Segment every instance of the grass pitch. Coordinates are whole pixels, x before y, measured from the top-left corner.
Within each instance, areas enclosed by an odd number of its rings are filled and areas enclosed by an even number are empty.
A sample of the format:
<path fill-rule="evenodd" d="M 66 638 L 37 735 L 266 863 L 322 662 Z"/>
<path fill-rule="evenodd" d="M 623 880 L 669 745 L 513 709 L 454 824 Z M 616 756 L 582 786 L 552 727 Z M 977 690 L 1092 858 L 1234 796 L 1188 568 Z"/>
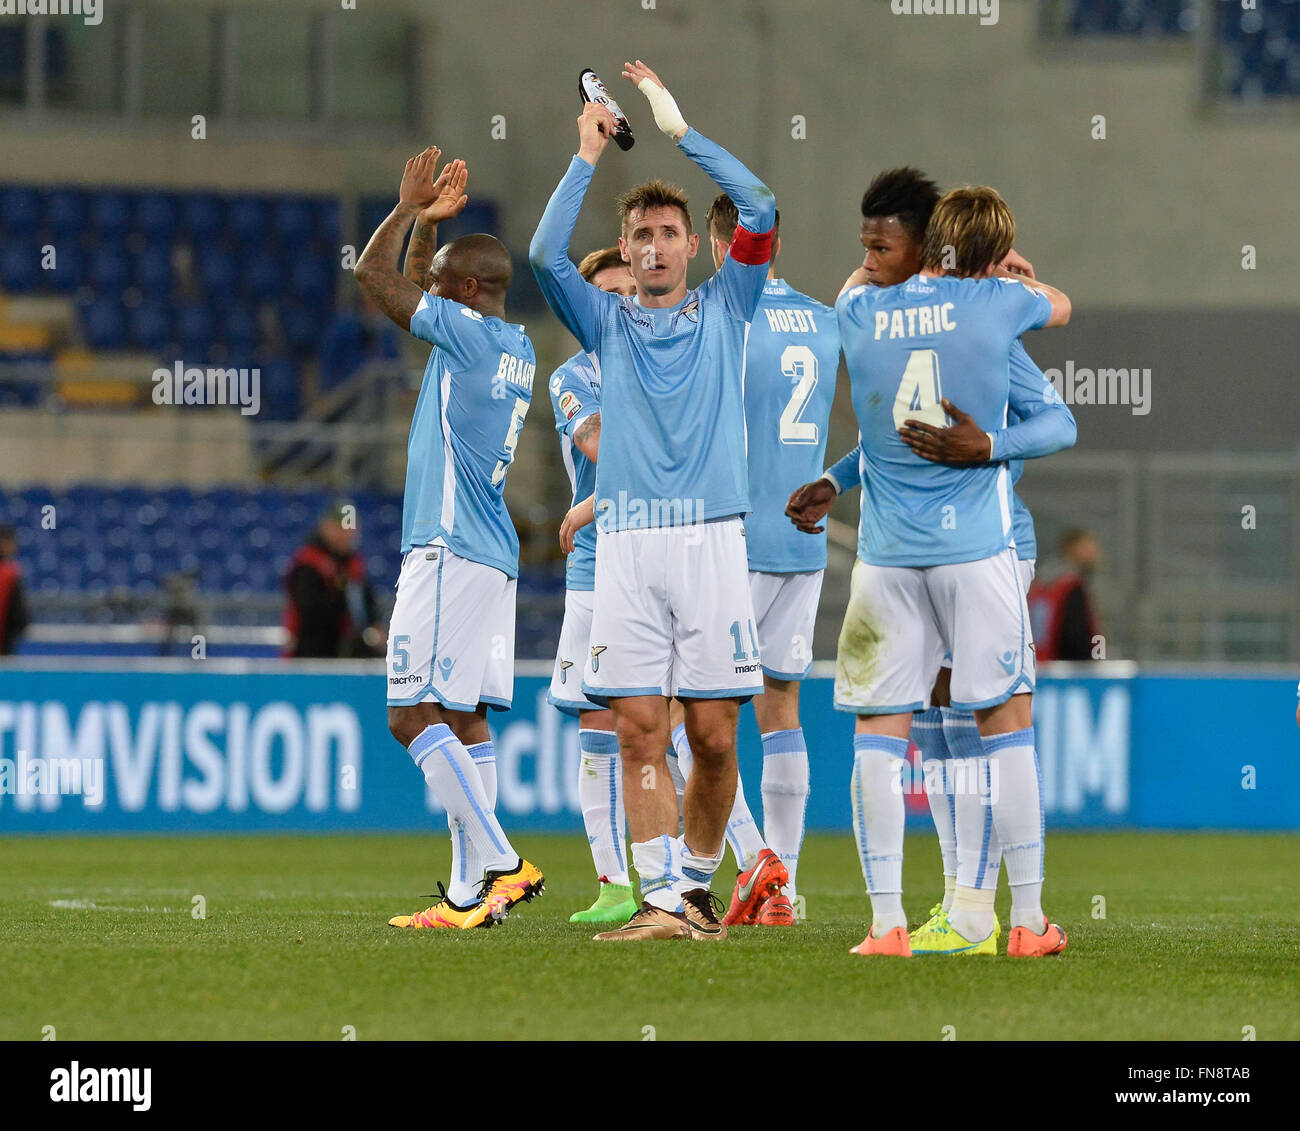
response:
<path fill-rule="evenodd" d="M 395 837 L 13 838 L 0 841 L 0 944 L 9 960 L 0 992 L 0 1039 L 39 1040 L 46 1025 L 62 1040 L 203 1039 L 340 1039 L 350 1025 L 358 1040 L 513 1038 L 546 1039 L 941 1039 L 950 1025 L 957 1039 L 1241 1039 L 1247 1025 L 1263 1040 L 1300 1038 L 1293 983 L 1300 951 L 1299 836 L 1057 833 L 1049 835 L 1047 910 L 1069 933 L 1070 947 L 1061 958 L 1025 962 L 999 958 L 861 959 L 847 953 L 865 932 L 867 906 L 850 836 L 809 836 L 799 872 L 809 918 L 792 929 L 738 929 L 723 943 L 597 944 L 567 916 L 593 899 L 596 887 L 583 837 L 519 836 L 515 846 L 546 870 L 547 894 L 489 931 L 399 931 L 385 926 L 389 915 L 417 910 L 447 865 L 443 837 Z M 905 880 L 909 915 L 919 922 L 942 889 L 933 837 L 909 837 Z M 729 895 L 730 858 L 714 886 Z M 1009 902 L 1004 889 L 998 903 L 1005 930 Z"/>

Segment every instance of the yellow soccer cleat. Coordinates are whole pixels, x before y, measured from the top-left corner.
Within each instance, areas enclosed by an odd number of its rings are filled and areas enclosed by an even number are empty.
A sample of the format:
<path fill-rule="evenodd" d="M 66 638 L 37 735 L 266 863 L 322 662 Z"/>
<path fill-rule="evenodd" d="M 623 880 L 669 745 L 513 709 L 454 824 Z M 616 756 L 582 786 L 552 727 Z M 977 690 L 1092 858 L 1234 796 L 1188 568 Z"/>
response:
<path fill-rule="evenodd" d="M 954 929 L 941 905 L 936 905 L 931 911 L 931 919 L 910 934 L 911 951 L 916 956 L 935 955 L 997 955 L 997 940 L 1000 934 L 1000 925 L 995 916 L 995 925 L 988 937 L 977 942 L 966 939 Z"/>
<path fill-rule="evenodd" d="M 409 915 L 396 915 L 388 921 L 390 926 L 401 928 L 447 928 L 458 929 L 464 927 L 468 918 L 477 909 L 473 907 L 462 907 L 450 901 L 444 886 L 440 881 L 438 885 L 440 899 L 438 903 L 425 910 Z"/>
<path fill-rule="evenodd" d="M 510 909 L 520 901 L 530 901 L 544 892 L 544 877 L 542 872 L 530 863 L 520 858 L 518 865 L 511 871 L 487 871 L 481 886 L 481 898 L 479 904 L 473 908 L 461 926 L 466 929 L 481 927 L 489 928 L 506 917 Z"/>

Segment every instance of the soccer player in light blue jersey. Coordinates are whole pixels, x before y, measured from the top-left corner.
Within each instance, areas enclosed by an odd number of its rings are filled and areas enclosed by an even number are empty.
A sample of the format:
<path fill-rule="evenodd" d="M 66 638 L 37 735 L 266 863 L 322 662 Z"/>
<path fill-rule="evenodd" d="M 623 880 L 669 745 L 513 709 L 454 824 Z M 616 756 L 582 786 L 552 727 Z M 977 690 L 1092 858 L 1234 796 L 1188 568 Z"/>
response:
<path fill-rule="evenodd" d="M 736 780 L 735 741 L 738 705 L 762 689 L 760 657 L 747 578 L 743 515 L 750 509 L 744 443 L 744 343 L 766 280 L 775 208 L 773 194 L 733 156 L 689 127 L 657 75 L 639 61 L 622 72 L 648 98 L 658 126 L 736 202 L 741 220 L 725 264 L 698 289 L 687 288 L 686 267 L 699 248 L 684 194 L 659 180 L 642 184 L 620 198 L 620 245 L 636 281 L 636 299 L 610 295 L 582 280 L 566 252 L 594 167 L 615 129 L 614 117 L 600 103 L 588 103 L 579 119 L 580 149 L 548 204 L 532 243 L 530 260 L 550 307 L 598 364 L 601 376 L 602 432 L 596 479 L 597 552 L 593 620 L 583 690 L 588 697 L 608 699 L 614 712 L 623 766 L 628 830 L 645 903 L 627 925 L 596 937 L 612 941 L 646 938 L 724 938 L 709 885 L 720 861 Z M 671 697 L 683 699 L 696 768 L 682 801 L 684 834 L 677 837 L 678 803 L 666 762 Z"/>
<path fill-rule="evenodd" d="M 836 706 L 857 713 L 853 812 L 873 910 L 873 926 L 854 953 L 911 955 L 901 897 L 903 810 L 900 780 L 913 711 L 925 709 L 946 649 L 952 654 L 951 703 L 975 713 L 989 773 L 998 776 L 988 811 L 1003 845 L 1014 903 L 1008 953 L 1018 957 L 1060 952 L 1065 934 L 1041 915 L 1042 827 L 1031 713 L 1033 662 L 1025 601 L 1012 547 L 1009 472 L 1003 462 L 960 468 L 925 461 L 902 438 L 914 420 L 939 428 L 948 424 L 946 407 L 959 399 L 981 430 L 989 434 L 1006 427 L 1011 349 L 1021 332 L 1068 321 L 1069 301 L 1062 293 L 1032 279 L 988 277 L 1011 249 L 1015 222 L 1002 199 L 986 188 L 950 192 L 935 208 L 925 235 L 921 274 L 893 287 L 856 286 L 852 276 L 837 304 L 862 441 L 863 505 L 858 562 L 837 661 Z M 985 908 L 959 878 L 953 908 L 988 929 L 963 938 L 972 954 L 994 951 L 992 897 Z M 951 257 L 956 277 L 942 274 Z"/>
<path fill-rule="evenodd" d="M 729 925 L 793 926 L 797 901 L 797 869 L 809 788 L 809 758 L 799 715 L 799 686 L 811 669 L 813 634 L 827 555 L 825 535 L 810 537 L 794 529 L 783 513 L 792 488 L 818 473 L 823 465 L 828 425 L 840 355 L 839 331 L 833 310 L 777 277 L 774 265 L 781 246 L 779 212 L 772 259 L 759 308 L 746 343 L 744 394 L 750 509 L 745 521 L 750 584 L 763 669 L 763 693 L 752 700 L 763 749 L 762 785 L 764 827 L 761 832 L 749 809 L 740 777 L 726 835 L 737 862 L 737 881 L 724 922 Z M 732 199 L 724 193 L 714 200 L 707 215 L 714 264 L 722 267 L 739 219 Z M 672 735 L 680 766 L 688 773 L 691 754 L 684 726 L 677 724 Z"/>
<path fill-rule="evenodd" d="M 509 709 L 512 693 L 518 539 L 504 501 L 504 484 L 532 393 L 536 355 L 523 327 L 503 320 L 512 264 L 506 247 L 489 235 L 472 234 L 441 247 L 429 262 L 438 223 L 459 214 L 467 202 L 467 169 L 462 161 L 451 161 L 434 180 L 440 152 L 432 146 L 406 163 L 397 206 L 373 235 L 353 271 L 360 287 L 397 325 L 432 345 L 410 432 L 402 534 L 403 559 L 388 639 L 387 671 L 389 728 L 422 771 L 428 787 L 447 811 L 452 843 L 452 886 L 437 904 L 418 913 L 393 917 L 392 926 L 422 928 L 489 928 L 513 906 L 542 892 L 543 874 L 515 852 L 495 815 L 496 773 L 486 708 Z M 406 268 L 418 283 L 397 270 L 396 260 L 407 231 L 418 220 Z"/>
<path fill-rule="evenodd" d="M 586 698 L 580 683 L 589 651 L 595 584 L 596 532 L 594 524 L 594 494 L 601 425 L 599 371 L 591 357 L 580 351 L 557 368 L 548 385 L 565 468 L 570 480 L 572 506 L 561 529 L 561 543 L 567 552 L 565 613 L 547 701 L 563 713 L 578 718 L 580 754 L 578 796 L 599 885 L 598 898 L 592 906 L 571 915 L 570 923 L 625 924 L 636 911 L 625 848 L 626 828 L 618 741 L 612 711 Z M 635 294 L 635 283 L 617 245 L 587 254 L 577 268 L 583 279 L 605 292 L 628 297 Z"/>

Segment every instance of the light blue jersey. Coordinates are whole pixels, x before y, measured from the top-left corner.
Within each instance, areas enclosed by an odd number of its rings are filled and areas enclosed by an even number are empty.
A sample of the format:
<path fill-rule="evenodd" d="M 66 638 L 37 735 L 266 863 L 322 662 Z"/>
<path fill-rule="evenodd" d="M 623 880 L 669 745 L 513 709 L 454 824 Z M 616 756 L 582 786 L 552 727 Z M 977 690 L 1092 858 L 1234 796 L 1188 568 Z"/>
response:
<path fill-rule="evenodd" d="M 948 422 L 939 400 L 946 396 L 969 414 L 982 430 L 993 433 L 1006 428 L 1010 387 L 1010 351 L 1021 333 L 1044 325 L 1052 312 L 1048 298 L 1015 280 L 916 276 L 894 287 L 854 287 L 841 296 L 836 306 L 861 439 L 863 499 L 858 556 L 872 565 L 919 567 L 986 559 L 1011 544 L 1011 488 L 1008 468 L 1002 461 L 969 468 L 952 468 L 914 455 L 898 435 L 898 429 L 909 417 L 944 427 Z"/>
<path fill-rule="evenodd" d="M 839 331 L 833 309 L 797 291 L 781 279 L 767 281 L 747 340 L 744 385 L 749 493 L 752 508 L 745 521 L 749 570 L 770 573 L 810 572 L 826 568 L 826 534 L 802 534 L 783 513 L 792 491 L 819 475 L 824 461 L 828 422 L 833 400 L 840 353 Z"/>
<path fill-rule="evenodd" d="M 572 506 L 595 493 L 596 465 L 574 444 L 573 437 L 579 425 L 600 410 L 600 377 L 591 359 L 581 351 L 557 368 L 551 379 L 549 388 L 557 429 L 561 436 L 562 457 L 572 490 Z M 589 524 L 579 529 L 574 538 L 574 549 L 568 556 L 566 570 L 566 588 L 575 591 L 594 591 L 596 535 L 595 524 Z"/>
<path fill-rule="evenodd" d="M 594 168 L 577 155 L 547 206 L 532 243 L 530 259 L 543 293 L 555 314 L 598 362 L 601 375 L 602 421 L 601 455 L 596 470 L 596 523 L 598 532 L 679 525 L 741 515 L 750 510 L 745 446 L 743 386 L 745 337 L 759 301 L 766 276 L 776 206 L 771 192 L 730 154 L 691 128 L 677 144 L 734 200 L 741 218 L 728 257 L 712 277 L 671 308 L 649 309 L 635 299 L 609 294 L 582 280 L 568 256 L 567 246 Z"/>
<path fill-rule="evenodd" d="M 523 326 L 485 316 L 457 302 L 426 294 L 411 319 L 411 334 L 433 344 L 411 426 L 403 510 L 402 551 L 438 542 L 462 558 L 497 568 L 513 578 L 518 575 L 518 538 L 503 497 L 505 480 L 531 398 L 536 354 Z"/>
<path fill-rule="evenodd" d="M 1008 428 L 992 432 L 994 456 L 1004 459 L 1016 455 L 1008 463 L 1013 488 L 1022 476 L 1026 459 L 1044 457 L 1073 446 L 1077 437 L 1077 426 L 1071 411 L 1018 340 L 1010 353 L 1010 387 L 1008 405 Z M 1037 558 L 1037 545 L 1032 516 L 1021 498 L 1013 491 L 1012 530 L 1018 557 L 1024 561 Z M 826 471 L 841 492 L 861 483 L 861 449 L 860 445 Z"/>

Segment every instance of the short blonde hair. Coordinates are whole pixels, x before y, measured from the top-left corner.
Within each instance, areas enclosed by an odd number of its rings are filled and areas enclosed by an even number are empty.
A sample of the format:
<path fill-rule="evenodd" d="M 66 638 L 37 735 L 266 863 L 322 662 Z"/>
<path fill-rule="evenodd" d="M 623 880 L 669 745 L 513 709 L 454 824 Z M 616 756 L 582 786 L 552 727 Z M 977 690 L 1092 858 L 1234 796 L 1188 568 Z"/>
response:
<path fill-rule="evenodd" d="M 579 273 L 583 279 L 589 283 L 593 282 L 595 276 L 602 271 L 612 268 L 621 268 L 628 270 L 628 264 L 623 260 L 618 246 L 612 246 L 591 252 L 584 257 L 578 266 Z"/>
<path fill-rule="evenodd" d="M 684 218 L 687 235 L 693 234 L 688 197 L 682 189 L 657 179 L 633 187 L 618 198 L 620 230 L 626 231 L 627 222 L 633 213 L 639 211 L 643 212 L 658 207 L 673 207 L 680 210 Z"/>
<path fill-rule="evenodd" d="M 989 267 L 1001 262 L 1013 247 L 1015 235 L 1015 220 L 1010 208 L 996 190 L 985 186 L 964 186 L 947 192 L 934 207 L 921 247 L 921 266 L 930 270 L 946 270 L 958 276 L 967 277 L 982 275 Z"/>

